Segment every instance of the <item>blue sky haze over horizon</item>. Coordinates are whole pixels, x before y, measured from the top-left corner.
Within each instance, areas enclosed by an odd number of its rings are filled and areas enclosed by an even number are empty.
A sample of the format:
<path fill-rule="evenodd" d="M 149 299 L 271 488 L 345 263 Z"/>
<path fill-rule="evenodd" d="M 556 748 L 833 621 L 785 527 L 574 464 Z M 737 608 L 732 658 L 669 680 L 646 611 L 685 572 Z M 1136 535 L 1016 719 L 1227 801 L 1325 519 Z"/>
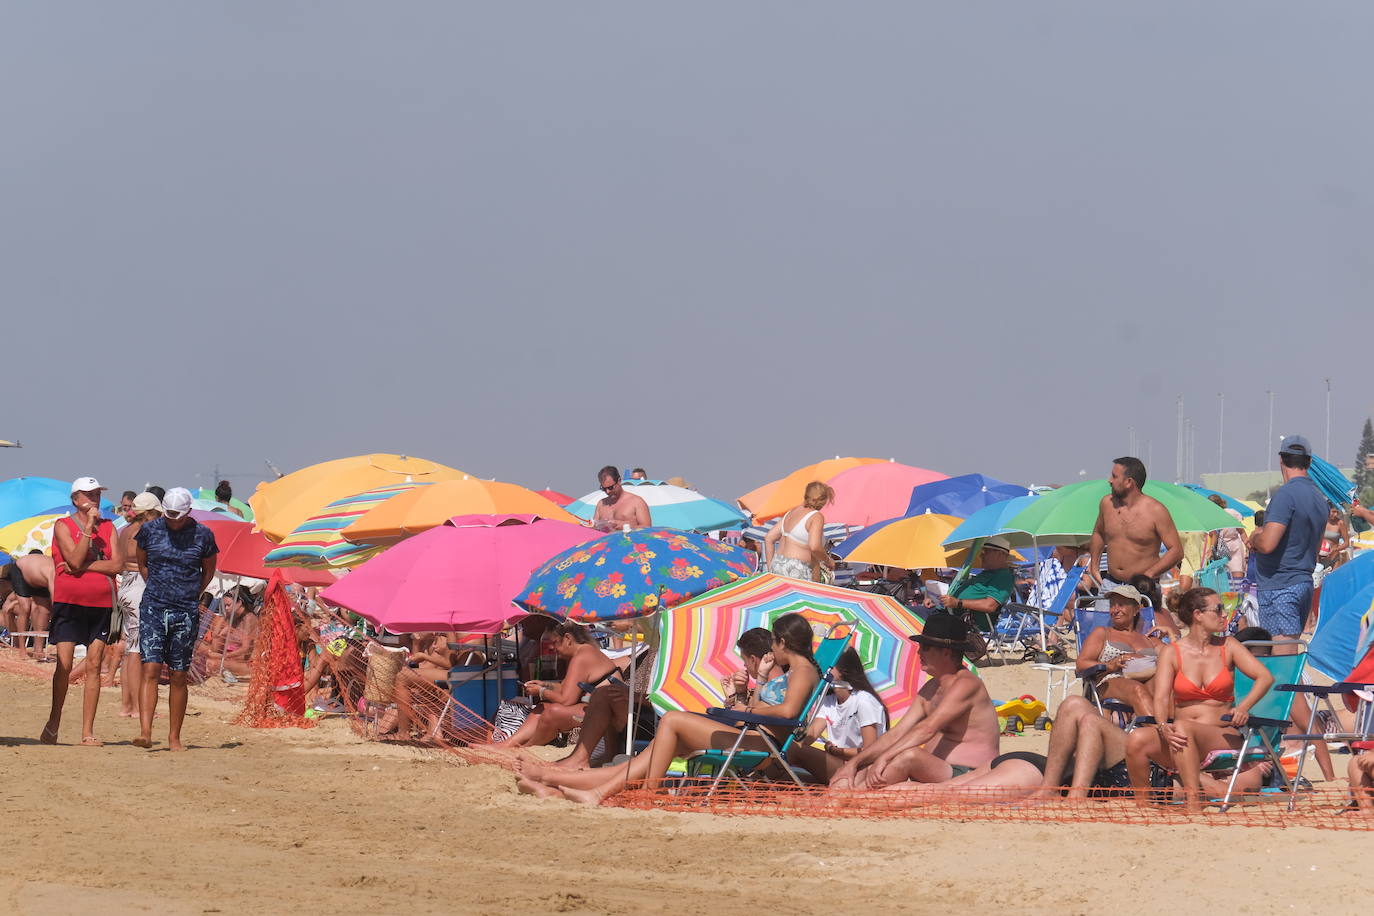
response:
<path fill-rule="evenodd" d="M 1331 459 L 1348 466 L 1374 402 L 1370 297 L 1374 282 L 1374 7 L 1366 3 L 821 3 L 583 4 L 319 3 L 246 1 L 230 4 L 35 4 L 11 8 L 0 42 L 3 214 L 0 227 L 8 385 L 0 436 L 24 441 L 24 450 L 0 450 L 0 476 L 95 474 L 112 487 L 206 483 L 217 464 L 246 496 L 268 457 L 283 470 L 372 450 L 425 456 L 483 476 L 584 494 L 601 464 L 640 465 L 726 499 L 825 456 L 868 455 L 1029 484 L 1105 475 L 1134 428 L 1154 478 L 1174 478 L 1176 396 L 1196 426 L 1196 471 L 1217 470 L 1219 393 L 1225 393 L 1225 469 L 1256 470 L 1267 460 L 1268 389 L 1275 392 L 1275 434 L 1300 431 L 1324 448 L 1326 377 L 1332 380 Z"/>

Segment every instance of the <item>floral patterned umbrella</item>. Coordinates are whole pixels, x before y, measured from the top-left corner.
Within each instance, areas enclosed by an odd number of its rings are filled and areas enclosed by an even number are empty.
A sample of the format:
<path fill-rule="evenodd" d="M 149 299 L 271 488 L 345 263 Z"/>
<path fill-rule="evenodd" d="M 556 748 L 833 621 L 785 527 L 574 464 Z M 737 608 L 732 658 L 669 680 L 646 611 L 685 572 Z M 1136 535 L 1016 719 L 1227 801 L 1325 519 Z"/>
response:
<path fill-rule="evenodd" d="M 589 622 L 636 618 L 651 615 L 662 607 L 671 607 L 698 595 L 754 573 L 755 555 L 750 551 L 697 534 L 664 528 L 648 528 L 625 532 L 615 532 L 558 554 L 534 572 L 514 602 L 526 610 L 558 618 Z"/>

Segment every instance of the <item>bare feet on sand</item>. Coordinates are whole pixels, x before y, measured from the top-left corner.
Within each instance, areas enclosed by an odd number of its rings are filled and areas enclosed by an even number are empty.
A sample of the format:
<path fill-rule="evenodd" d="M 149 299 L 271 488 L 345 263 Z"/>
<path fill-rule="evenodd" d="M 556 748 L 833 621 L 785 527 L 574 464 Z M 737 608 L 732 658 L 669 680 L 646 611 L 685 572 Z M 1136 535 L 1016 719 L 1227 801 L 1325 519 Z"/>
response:
<path fill-rule="evenodd" d="M 561 794 L 567 799 L 581 804 L 595 806 L 600 804 L 602 800 L 602 795 L 598 790 L 590 789 L 576 789 L 565 787 L 561 790 Z"/>
<path fill-rule="evenodd" d="M 533 795 L 542 799 L 563 797 L 558 790 L 533 780 L 522 777 L 517 779 L 517 787 L 520 793 L 524 794 Z"/>
<path fill-rule="evenodd" d="M 92 735 L 82 737 L 80 745 L 84 747 L 100 747 L 104 746 L 102 741 Z"/>
<path fill-rule="evenodd" d="M 148 749 L 152 747 L 152 742 L 150 738 L 141 736 L 132 739 L 131 744 L 136 747 Z"/>

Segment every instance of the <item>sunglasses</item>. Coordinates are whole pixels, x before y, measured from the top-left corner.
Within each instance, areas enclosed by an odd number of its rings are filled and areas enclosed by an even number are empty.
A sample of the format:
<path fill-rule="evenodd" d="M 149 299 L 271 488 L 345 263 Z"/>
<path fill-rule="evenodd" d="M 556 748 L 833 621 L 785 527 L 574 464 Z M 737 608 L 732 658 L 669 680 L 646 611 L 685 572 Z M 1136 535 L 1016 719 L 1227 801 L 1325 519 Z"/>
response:
<path fill-rule="evenodd" d="M 612 484 L 610 485 L 606 485 L 599 488 L 604 492 L 610 492 L 614 490 L 619 484 Z"/>

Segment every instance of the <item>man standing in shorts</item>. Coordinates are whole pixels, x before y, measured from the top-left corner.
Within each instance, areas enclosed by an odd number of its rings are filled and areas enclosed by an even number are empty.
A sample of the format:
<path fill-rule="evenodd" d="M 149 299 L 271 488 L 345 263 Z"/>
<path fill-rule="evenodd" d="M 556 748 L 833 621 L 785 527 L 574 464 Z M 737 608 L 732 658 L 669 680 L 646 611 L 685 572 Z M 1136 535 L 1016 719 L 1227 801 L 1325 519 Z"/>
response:
<path fill-rule="evenodd" d="M 87 671 L 83 687 L 82 746 L 98 747 L 103 743 L 94 737 L 93 726 L 101 688 L 100 675 L 103 652 L 108 641 L 114 598 L 114 578 L 124 566 L 112 523 L 101 518 L 100 500 L 103 488 L 93 476 L 74 480 L 70 493 L 75 512 L 58 520 L 53 528 L 52 557 L 54 562 L 53 609 L 49 630 L 49 642 L 57 646 L 57 661 L 53 676 L 51 713 L 39 739 L 42 743 L 56 744 L 77 642 L 87 647 Z"/>
<path fill-rule="evenodd" d="M 1314 592 L 1313 576 L 1328 514 L 1328 502 L 1308 474 L 1312 455 L 1310 443 L 1303 435 L 1284 437 L 1279 453 L 1281 473 L 1285 482 L 1272 496 L 1266 508 L 1265 525 L 1251 537 L 1250 546 L 1256 556 L 1259 625 L 1274 634 L 1274 641 L 1295 640 L 1301 634 L 1310 611 Z M 1287 646 L 1275 646 L 1274 654 L 1291 654 L 1298 649 L 1294 643 Z"/>
<path fill-rule="evenodd" d="M 139 569 L 146 583 L 140 605 L 140 649 L 144 665 L 140 714 L 141 734 L 131 743 L 144 749 L 152 746 L 152 727 L 158 694 L 158 680 L 163 663 L 170 670 L 168 747 L 174 751 L 184 750 L 180 735 L 188 700 L 187 678 L 198 633 L 198 599 L 215 574 L 217 548 L 212 531 L 189 516 L 192 498 L 188 490 L 178 487 L 167 491 L 162 503 L 163 517 L 146 521 L 134 537 Z"/>
<path fill-rule="evenodd" d="M 1102 498 L 1090 543 L 1090 557 L 1086 575 L 1098 581 L 1103 591 L 1120 584 L 1131 584 L 1147 596 L 1156 610 L 1158 623 L 1172 635 L 1177 635 L 1177 629 L 1169 614 L 1164 611 L 1158 586 L 1159 576 L 1179 563 L 1183 555 L 1179 534 L 1168 510 L 1163 504 L 1143 492 L 1147 477 L 1145 465 L 1138 458 L 1127 456 L 1119 458 L 1113 463 L 1109 482 L 1110 492 Z M 1099 561 L 1104 549 L 1107 556 L 1107 573 L 1099 574 Z M 1148 583 L 1138 580 L 1140 576 L 1147 577 Z"/>

